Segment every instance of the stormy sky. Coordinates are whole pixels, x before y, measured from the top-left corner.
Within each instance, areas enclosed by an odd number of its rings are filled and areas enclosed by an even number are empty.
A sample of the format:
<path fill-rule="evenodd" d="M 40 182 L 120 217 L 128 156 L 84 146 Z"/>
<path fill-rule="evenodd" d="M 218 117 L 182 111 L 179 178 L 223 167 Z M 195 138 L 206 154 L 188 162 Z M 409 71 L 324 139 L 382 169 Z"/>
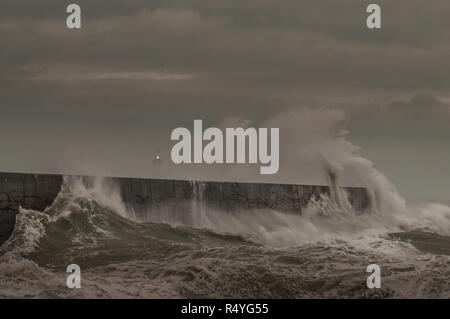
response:
<path fill-rule="evenodd" d="M 389 177 L 403 194 L 410 198 L 449 200 L 450 191 L 450 18 L 450 2 L 446 0 L 423 1 L 291 0 L 181 0 L 75 1 L 82 9 L 82 30 L 67 30 L 65 8 L 70 2 L 50 0 L 30 1 L 2 0 L 0 12 L 0 129 L 0 171 L 52 172 L 59 173 L 160 177 L 159 166 L 153 162 L 155 155 L 160 154 L 164 163 L 170 162 L 170 132 L 178 126 L 191 127 L 194 119 L 203 119 L 206 126 L 248 125 L 257 126 L 289 119 L 284 114 L 305 110 L 304 117 L 293 116 L 303 127 L 287 141 L 280 135 L 282 145 L 292 145 L 317 127 L 330 130 L 334 127 L 318 116 L 309 114 L 310 110 L 338 110 L 337 119 L 348 132 L 347 139 L 361 148 L 361 152 Z M 366 26 L 366 7 L 373 1 L 382 7 L 382 30 L 369 30 Z M 322 179 L 304 164 L 295 168 L 295 183 L 322 183 Z M 294 176 L 292 164 L 280 167 L 280 182 L 287 181 L 285 176 Z M 191 168 L 186 167 L 166 173 L 168 177 L 184 178 Z"/>

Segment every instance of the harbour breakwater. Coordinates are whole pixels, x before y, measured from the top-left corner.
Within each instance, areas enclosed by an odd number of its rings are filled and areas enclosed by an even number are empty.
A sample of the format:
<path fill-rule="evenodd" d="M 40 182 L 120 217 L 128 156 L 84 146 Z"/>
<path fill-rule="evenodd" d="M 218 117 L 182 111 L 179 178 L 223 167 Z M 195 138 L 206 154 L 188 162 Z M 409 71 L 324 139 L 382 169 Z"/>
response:
<path fill-rule="evenodd" d="M 316 197 L 322 194 L 331 195 L 337 191 L 334 187 L 309 185 L 275 184 L 224 182 L 211 182 L 175 180 L 128 178 L 119 178 L 113 177 L 107 179 L 118 188 L 123 202 L 139 219 L 145 219 L 146 212 L 156 210 L 163 214 L 166 210 L 181 215 L 192 210 L 211 208 L 224 212 L 237 213 L 246 210 L 272 209 L 288 213 L 301 213 L 307 205 L 311 198 Z M 20 207 L 34 210 L 43 211 L 52 204 L 62 187 L 65 178 L 61 175 L 13 173 L 0 173 L 0 245 L 8 239 L 15 225 L 15 219 Z M 348 201 L 355 211 L 362 212 L 369 207 L 370 201 L 365 188 L 351 187 L 339 188 L 347 193 Z M 88 184 L 93 181 L 93 177 L 81 177 L 82 181 Z"/>

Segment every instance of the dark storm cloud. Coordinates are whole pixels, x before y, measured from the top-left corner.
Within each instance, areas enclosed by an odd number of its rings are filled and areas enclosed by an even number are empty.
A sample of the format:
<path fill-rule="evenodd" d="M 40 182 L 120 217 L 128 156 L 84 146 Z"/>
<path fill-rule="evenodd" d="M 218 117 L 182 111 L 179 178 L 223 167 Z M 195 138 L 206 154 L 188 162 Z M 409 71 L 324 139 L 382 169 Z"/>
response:
<path fill-rule="evenodd" d="M 444 116 L 450 115 L 450 106 L 444 103 L 431 94 L 421 94 L 413 96 L 409 101 L 399 101 L 393 102 L 389 105 L 389 109 L 395 111 L 412 114 L 413 116 L 427 114 L 439 113 Z"/>
<path fill-rule="evenodd" d="M 423 6 L 420 1 L 398 2 L 382 2 L 384 30 L 369 32 L 365 26 L 365 2 L 345 1 L 221 1 L 153 1 L 149 4 L 141 1 L 113 1 L 79 2 L 83 9 L 83 28 L 81 32 L 66 30 L 64 23 L 64 6 L 59 2 L 30 3 L 30 9 L 25 11 L 15 2 L 7 2 L 0 29 L 3 37 L 8 38 L 9 45 L 2 53 L 2 68 L 15 70 L 9 76 L 25 76 L 29 73 L 44 68 L 71 66 L 78 69 L 89 68 L 122 70 L 151 69 L 170 69 L 175 72 L 193 72 L 225 77 L 217 79 L 220 86 L 225 81 L 240 81 L 257 85 L 261 82 L 282 86 L 286 84 L 337 85 L 355 87 L 413 89 L 448 87 L 449 66 L 446 62 L 448 50 L 448 35 L 445 31 L 449 26 L 445 8 L 450 9 L 448 2 L 440 2 L 432 6 Z"/>
<path fill-rule="evenodd" d="M 148 9 L 171 8 L 177 10 L 193 10 L 207 17 L 228 17 L 235 25 L 252 26 L 269 26 L 279 28 L 293 28 L 334 34 L 343 38 L 371 41 L 375 39 L 383 40 L 390 39 L 398 43 L 428 43 L 436 41 L 443 37 L 448 37 L 445 31 L 449 24 L 447 17 L 448 7 L 448 1 L 442 0 L 435 0 L 432 5 L 424 6 L 422 1 L 417 0 L 407 1 L 389 1 L 385 0 L 377 1 L 383 8 L 383 23 L 392 30 L 387 34 L 380 34 L 368 37 L 363 24 L 365 17 L 361 15 L 370 1 L 343 0 L 339 1 L 321 0 L 285 0 L 281 1 L 265 0 L 230 0 L 226 1 L 192 0 L 188 1 L 178 0 L 173 1 L 167 0 L 135 0 L 125 1 L 119 0 L 97 1 L 78 0 L 78 4 L 87 9 L 86 16 L 90 19 L 131 15 L 142 9 Z M 61 19 L 61 8 L 66 6 L 69 2 L 57 2 L 49 0 L 19 2 L 12 0 L 4 0 L 2 4 L 1 17 L 23 17 L 34 19 L 45 19 L 54 18 Z"/>
<path fill-rule="evenodd" d="M 432 94 L 421 93 L 406 99 L 398 99 L 386 105 L 372 105 L 372 107 L 353 113 L 354 120 L 352 124 L 352 129 L 358 132 L 360 136 L 366 137 L 391 138 L 397 139 L 402 138 L 408 140 L 422 139 L 447 141 L 450 137 L 450 105 L 440 100 Z"/>

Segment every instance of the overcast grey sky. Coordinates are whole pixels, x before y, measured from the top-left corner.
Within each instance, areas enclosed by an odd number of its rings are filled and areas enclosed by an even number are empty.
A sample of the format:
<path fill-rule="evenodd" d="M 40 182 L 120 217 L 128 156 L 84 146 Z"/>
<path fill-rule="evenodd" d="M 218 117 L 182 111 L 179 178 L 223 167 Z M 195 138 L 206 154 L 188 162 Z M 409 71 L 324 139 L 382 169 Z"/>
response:
<path fill-rule="evenodd" d="M 54 0 L 26 1 L 2 0 L 0 12 L 0 144 L 1 151 L 0 166 L 1 171 L 58 172 L 81 174 L 148 176 L 159 175 L 151 160 L 158 152 L 166 161 L 171 146 L 170 131 L 179 126 L 191 127 L 194 119 L 202 119 L 211 126 L 246 123 L 256 126 L 269 123 L 280 114 L 302 109 L 337 110 L 345 115 L 344 127 L 349 131 L 348 140 L 361 147 L 361 152 L 392 180 L 402 193 L 411 198 L 449 199 L 450 181 L 450 77 L 450 2 L 442 0 L 425 1 L 293 0 L 182 0 L 74 1 L 82 7 L 82 30 L 68 30 L 65 24 L 67 2 Z M 299 183 L 322 182 L 309 168 L 300 164 L 294 175 L 292 164 L 280 169 L 280 180 Z M 382 7 L 382 30 L 368 30 L 365 24 L 366 6 L 374 1 Z M 298 119 L 300 125 L 312 130 L 305 121 L 327 129 L 320 119 L 313 115 Z M 183 171 L 172 171 L 171 177 L 184 178 Z M 291 134 L 287 145 L 303 138 Z M 287 176 L 296 176 L 294 180 L 285 180 Z"/>

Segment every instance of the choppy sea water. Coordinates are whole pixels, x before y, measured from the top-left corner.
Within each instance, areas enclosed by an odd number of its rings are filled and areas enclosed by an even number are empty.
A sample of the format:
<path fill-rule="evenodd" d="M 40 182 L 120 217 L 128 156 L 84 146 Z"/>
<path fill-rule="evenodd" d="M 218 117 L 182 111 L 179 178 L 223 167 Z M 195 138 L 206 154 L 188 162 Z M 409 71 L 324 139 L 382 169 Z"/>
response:
<path fill-rule="evenodd" d="M 425 217 L 412 223 L 404 216 L 394 218 L 381 214 L 358 215 L 352 212 L 344 212 L 324 198 L 316 200 L 303 215 L 289 215 L 271 211 L 256 211 L 239 214 L 223 214 L 200 206 L 190 225 L 183 225 L 172 219 L 165 220 L 150 215 L 147 221 L 136 221 L 121 207 L 77 186 L 64 187 L 54 204 L 44 212 L 21 210 L 12 237 L 0 249 L 0 298 L 238 298 L 450 298 L 450 238 L 443 223 L 450 221 L 450 213 L 441 204 L 425 205 L 421 211 Z M 77 264 L 81 267 L 82 289 L 68 289 L 66 267 L 70 264 Z M 382 283 L 380 289 L 368 289 L 366 267 L 374 263 L 381 267 Z M 436 230 L 430 226 L 437 222 Z"/>

